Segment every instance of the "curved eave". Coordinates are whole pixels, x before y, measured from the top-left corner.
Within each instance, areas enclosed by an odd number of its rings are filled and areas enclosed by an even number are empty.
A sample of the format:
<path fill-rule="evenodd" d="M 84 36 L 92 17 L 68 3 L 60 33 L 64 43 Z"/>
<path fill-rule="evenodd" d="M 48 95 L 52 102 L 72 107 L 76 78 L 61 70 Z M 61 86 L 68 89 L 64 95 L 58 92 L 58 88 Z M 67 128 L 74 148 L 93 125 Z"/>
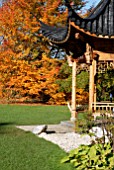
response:
<path fill-rule="evenodd" d="M 114 34 L 113 36 L 103 35 L 105 36 L 101 35 L 103 34 L 97 35 L 94 33 L 88 32 L 90 31 L 85 31 L 85 30 L 76 25 L 75 24 L 74 22 L 70 22 L 71 25 L 75 28 L 77 28 L 75 29 L 87 35 L 98 38 L 107 39 L 114 39 Z"/>
<path fill-rule="evenodd" d="M 64 27 L 60 27 L 50 26 L 46 24 L 45 24 L 41 21 L 39 21 L 41 26 L 40 30 L 42 35 L 46 38 L 47 38 L 48 41 L 54 44 L 62 44 L 68 41 L 69 37 L 70 37 L 71 27 L 69 20 L 68 19 L 67 25 Z"/>
<path fill-rule="evenodd" d="M 85 18 L 81 18 L 72 8 L 68 2 L 67 0 L 66 6 L 68 7 L 69 15 L 70 16 L 68 16 L 71 22 L 74 22 L 75 26 L 87 34 L 89 34 L 89 35 L 101 38 L 114 38 L 114 0 L 102 0 L 93 11 L 89 16 L 90 17 Z"/>
<path fill-rule="evenodd" d="M 110 2 L 110 0 L 101 0 L 98 4 L 92 11 L 89 16 L 84 19 L 89 20 L 93 20 L 99 17 L 100 14 L 104 11 L 106 7 Z"/>
<path fill-rule="evenodd" d="M 112 0 L 101 0 L 98 4 L 90 14 L 88 17 L 84 18 L 80 17 L 75 11 L 70 4 L 68 0 L 64 0 L 66 1 L 66 5 L 68 8 L 69 13 L 69 17 L 72 21 L 74 18 L 81 20 L 79 21 L 89 21 L 87 22 L 94 20 L 99 17 L 100 14 L 104 11 L 106 7 L 110 2 Z"/>

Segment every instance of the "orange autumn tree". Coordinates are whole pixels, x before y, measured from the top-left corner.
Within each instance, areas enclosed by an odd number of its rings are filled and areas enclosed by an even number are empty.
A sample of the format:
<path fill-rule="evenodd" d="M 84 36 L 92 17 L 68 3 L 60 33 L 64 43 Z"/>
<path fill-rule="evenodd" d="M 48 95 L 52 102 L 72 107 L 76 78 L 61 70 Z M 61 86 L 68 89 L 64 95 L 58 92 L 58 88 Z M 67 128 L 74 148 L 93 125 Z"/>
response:
<path fill-rule="evenodd" d="M 27 61 L 23 60 L 12 60 L 9 56 L 7 57 L 1 58 L 0 63 L 4 64 L 0 68 L 0 77 L 2 85 L 2 97 L 7 98 L 8 102 L 37 102 L 51 104 L 65 104 L 64 93 L 58 92 L 59 86 L 55 83 L 56 77 L 58 73 L 61 62 L 60 60 L 56 60 L 50 59 L 43 55 L 41 60 L 32 62 L 32 64 Z"/>
<path fill-rule="evenodd" d="M 60 12 L 57 7 L 62 4 L 62 1 L 50 0 L 49 1 L 43 0 L 38 0 L 40 1 L 34 0 L 10 0 L 5 2 L 0 11 L 0 33 L 4 38 L 3 44 L 0 48 L 0 63 L 2 67 L 0 69 L 0 86 L 2 94 L 1 95 L 8 98 L 8 100 L 12 100 L 13 98 L 18 99 L 21 101 L 40 100 L 45 101 L 41 98 L 47 99 L 48 97 L 47 103 L 64 103 L 64 93 L 58 92 L 59 85 L 56 85 L 55 82 L 56 77 L 53 73 L 55 68 L 56 72 L 57 71 L 55 65 L 53 64 L 53 68 L 50 66 L 48 71 L 48 60 L 46 56 L 45 57 L 46 52 L 50 52 L 47 44 L 45 38 L 41 37 L 38 31 L 40 27 L 39 23 L 39 19 L 44 21 L 46 23 L 50 23 L 51 25 L 60 24 L 65 24 L 67 14 L 67 10 L 61 13 Z M 45 66 L 41 63 L 42 67 L 39 68 L 39 63 L 44 62 Z M 45 82 L 42 78 L 43 74 L 45 74 Z M 50 62 L 56 62 L 54 59 Z M 44 61 L 44 55 L 45 59 L 46 63 Z M 25 82 L 22 84 L 23 80 Z M 26 76 L 26 80 L 24 79 Z"/>
<path fill-rule="evenodd" d="M 44 51 L 48 50 L 45 45 L 45 40 L 43 45 L 41 42 L 42 37 L 38 34 L 39 24 L 38 19 L 42 17 L 45 6 L 45 1 L 41 1 L 37 2 L 36 0 L 31 1 L 29 0 L 20 0 L 18 1 L 13 0 L 6 2 L 0 10 L 0 23 L 2 26 L 0 29 L 1 34 L 3 35 L 4 39 L 3 45 L 1 47 L 0 62 L 2 66 L 0 70 L 1 87 L 2 97 L 7 97 L 8 100 L 11 101 L 15 99 L 15 101 L 33 101 L 46 102 L 52 104 L 64 104 L 64 95 L 65 94 L 58 92 L 58 85 L 55 84 L 56 74 L 58 73 L 59 65 L 56 64 L 62 62 L 51 59 L 47 58 L 44 54 Z M 54 6 L 57 4 L 55 2 Z"/>
<path fill-rule="evenodd" d="M 0 26 L 1 24 L 0 30 L 1 34 L 5 37 L 4 38 L 5 45 L 15 53 L 15 57 L 23 58 L 28 60 L 29 59 L 34 58 L 40 56 L 40 54 L 41 50 L 39 50 L 41 46 L 40 39 L 37 35 L 38 35 L 39 24 L 37 20 L 37 16 L 38 14 L 38 16 L 42 15 L 37 11 L 42 11 L 39 6 L 34 9 L 35 1 L 32 1 L 32 3 L 29 1 L 16 0 L 12 0 L 6 2 L 0 10 Z M 32 9 L 37 15 L 32 17 Z"/>
<path fill-rule="evenodd" d="M 31 60 L 31 58 L 36 58 L 41 57 L 42 52 L 46 51 L 46 44 L 43 37 L 43 41 L 42 42 L 42 38 L 39 34 L 38 31 L 40 27 L 39 23 L 39 19 L 43 20 L 45 23 L 50 22 L 53 24 L 57 23 L 61 23 L 61 21 L 65 21 L 66 20 L 67 12 L 64 12 L 62 15 L 57 9 L 58 6 L 61 1 L 51 0 L 48 1 L 44 0 L 38 0 L 40 1 L 34 0 L 8 0 L 0 9 L 0 25 L 1 25 L 0 29 L 0 33 L 4 36 L 4 40 L 7 45 L 12 51 L 16 53 L 16 57 L 18 57 Z"/>

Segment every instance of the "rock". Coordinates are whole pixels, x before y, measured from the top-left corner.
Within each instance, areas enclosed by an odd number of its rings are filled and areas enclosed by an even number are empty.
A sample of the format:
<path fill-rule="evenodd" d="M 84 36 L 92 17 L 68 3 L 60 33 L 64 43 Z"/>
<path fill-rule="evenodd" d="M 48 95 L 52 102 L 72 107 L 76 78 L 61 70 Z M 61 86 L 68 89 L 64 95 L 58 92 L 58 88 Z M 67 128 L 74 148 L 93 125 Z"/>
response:
<path fill-rule="evenodd" d="M 39 125 L 35 127 L 32 132 L 33 133 L 38 135 L 41 134 L 41 133 L 46 131 L 47 129 L 47 125 Z"/>
<path fill-rule="evenodd" d="M 96 140 L 98 138 L 102 138 L 103 136 L 103 131 L 101 127 L 99 127 L 95 126 L 97 127 L 92 127 L 92 128 L 89 132 L 94 134 L 95 135 L 93 139 Z M 107 132 L 104 128 L 105 141 L 106 142 L 108 142 L 109 141 L 107 136 Z"/>

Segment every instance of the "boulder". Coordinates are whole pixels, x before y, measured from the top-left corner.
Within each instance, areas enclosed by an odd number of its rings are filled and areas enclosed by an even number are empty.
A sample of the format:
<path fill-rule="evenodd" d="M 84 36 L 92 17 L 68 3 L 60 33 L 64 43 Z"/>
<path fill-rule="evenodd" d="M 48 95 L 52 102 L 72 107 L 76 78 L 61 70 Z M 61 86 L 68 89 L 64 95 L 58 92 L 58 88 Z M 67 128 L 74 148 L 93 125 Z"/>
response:
<path fill-rule="evenodd" d="M 94 139 L 95 141 L 98 137 L 99 139 L 103 137 L 103 131 L 101 127 L 95 126 L 97 127 L 91 127 L 93 128 L 89 130 L 89 132 L 94 134 L 93 140 Z M 107 136 L 107 132 L 104 128 L 105 141 L 106 143 L 110 141 L 109 140 Z"/>
<path fill-rule="evenodd" d="M 39 125 L 35 127 L 32 132 L 33 133 L 38 135 L 42 133 L 42 132 L 46 132 L 47 129 L 47 125 Z"/>

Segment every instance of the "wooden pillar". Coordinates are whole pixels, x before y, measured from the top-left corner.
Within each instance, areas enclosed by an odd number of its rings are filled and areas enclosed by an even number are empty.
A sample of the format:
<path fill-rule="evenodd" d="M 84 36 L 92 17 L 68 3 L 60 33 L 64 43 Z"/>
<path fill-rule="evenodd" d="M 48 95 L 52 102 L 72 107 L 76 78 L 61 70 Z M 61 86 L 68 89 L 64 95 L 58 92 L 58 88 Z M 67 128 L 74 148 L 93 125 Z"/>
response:
<path fill-rule="evenodd" d="M 94 100 L 94 63 L 93 60 L 90 66 L 90 70 L 89 81 L 89 111 L 92 112 L 92 104 Z"/>
<path fill-rule="evenodd" d="M 94 70 L 94 100 L 93 98 L 94 106 L 94 111 L 96 111 L 96 97 L 97 99 L 96 92 L 96 73 L 97 61 L 95 60 L 93 60 Z"/>
<path fill-rule="evenodd" d="M 71 116 L 71 121 L 76 121 L 77 114 L 76 111 L 76 60 L 74 60 L 72 64 L 73 64 L 72 67 L 72 103 L 71 103 L 72 105 L 71 109 L 72 107 Z"/>
<path fill-rule="evenodd" d="M 95 98 L 94 91 L 94 78 L 95 74 L 94 76 L 95 69 L 94 71 L 95 67 L 94 67 L 96 63 L 95 62 L 93 59 L 93 51 L 91 46 L 87 43 L 86 46 L 86 51 L 85 55 L 86 59 L 86 63 L 89 64 L 90 68 L 89 79 L 89 111 L 92 112 L 92 103 L 93 103 Z"/>

